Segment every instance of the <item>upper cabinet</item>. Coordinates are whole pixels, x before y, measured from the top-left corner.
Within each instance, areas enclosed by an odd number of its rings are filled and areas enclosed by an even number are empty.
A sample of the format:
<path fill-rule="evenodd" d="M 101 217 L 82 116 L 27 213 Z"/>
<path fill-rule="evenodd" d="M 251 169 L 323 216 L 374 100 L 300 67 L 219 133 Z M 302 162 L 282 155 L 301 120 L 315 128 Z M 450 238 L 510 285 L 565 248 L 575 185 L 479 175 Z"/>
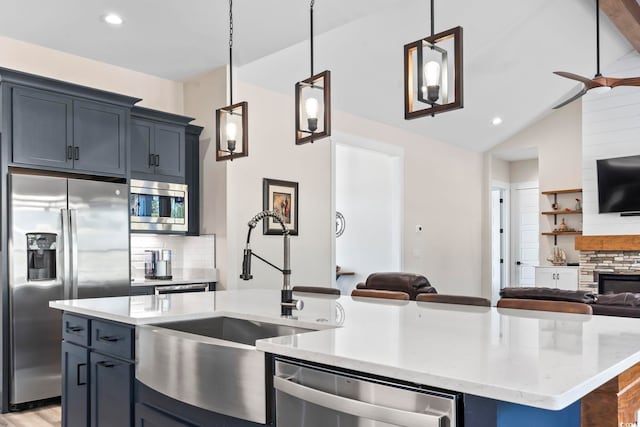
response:
<path fill-rule="evenodd" d="M 10 140 L 10 164 L 30 168 L 73 171 L 85 174 L 127 177 L 128 121 L 130 109 L 139 99 L 0 68 L 0 80 L 2 84 L 3 104 L 7 112 L 3 127 Z"/>
<path fill-rule="evenodd" d="M 131 174 L 132 178 L 154 181 L 185 183 L 185 172 L 187 167 L 185 129 L 187 125 L 193 118 L 182 116 L 139 107 L 134 107 L 131 112 Z"/>
<path fill-rule="evenodd" d="M 127 112 L 124 108 L 100 104 L 93 102 L 74 101 L 74 119 L 73 124 L 74 146 L 74 169 L 90 172 L 97 172 L 107 174 L 126 174 L 125 162 L 126 155 L 126 122 Z"/>
<path fill-rule="evenodd" d="M 20 164 L 46 166 L 68 169 L 73 168 L 73 138 L 72 134 L 73 104 L 72 98 L 37 90 L 21 88 L 13 88 L 12 98 L 13 161 Z"/>

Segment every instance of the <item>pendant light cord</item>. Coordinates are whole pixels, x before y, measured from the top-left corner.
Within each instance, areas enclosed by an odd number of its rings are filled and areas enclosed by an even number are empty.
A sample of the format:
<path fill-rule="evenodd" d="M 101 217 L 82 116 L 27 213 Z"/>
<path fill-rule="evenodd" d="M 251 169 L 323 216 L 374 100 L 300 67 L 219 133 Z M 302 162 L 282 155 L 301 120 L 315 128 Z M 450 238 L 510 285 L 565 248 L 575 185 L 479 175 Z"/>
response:
<path fill-rule="evenodd" d="M 430 14 L 431 32 L 431 36 L 435 35 L 434 34 L 434 0 L 431 0 L 430 3 Z"/>
<path fill-rule="evenodd" d="M 315 0 L 311 0 L 310 5 L 310 68 L 311 74 L 309 75 L 313 76 L 314 74 L 314 31 L 313 26 L 314 22 L 313 15 L 313 10 L 315 2 Z"/>
<path fill-rule="evenodd" d="M 597 70 L 596 77 L 597 77 L 601 76 L 600 69 L 600 21 L 599 17 L 600 15 L 599 0 L 596 0 L 596 37 L 597 47 L 596 51 L 597 59 Z"/>
<path fill-rule="evenodd" d="M 233 56 L 232 52 L 233 48 L 233 15 L 232 10 L 233 4 L 233 0 L 229 0 L 229 81 L 230 105 L 233 105 Z"/>

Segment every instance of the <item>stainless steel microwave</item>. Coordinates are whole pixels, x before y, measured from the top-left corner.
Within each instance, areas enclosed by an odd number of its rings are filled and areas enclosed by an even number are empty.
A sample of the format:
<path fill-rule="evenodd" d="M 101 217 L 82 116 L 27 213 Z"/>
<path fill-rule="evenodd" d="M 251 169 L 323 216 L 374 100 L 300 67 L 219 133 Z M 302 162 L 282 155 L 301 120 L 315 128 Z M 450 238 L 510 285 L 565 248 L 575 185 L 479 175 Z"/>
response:
<path fill-rule="evenodd" d="M 130 218 L 132 230 L 184 232 L 188 230 L 188 186 L 183 184 L 146 181 L 131 179 L 130 184 Z"/>

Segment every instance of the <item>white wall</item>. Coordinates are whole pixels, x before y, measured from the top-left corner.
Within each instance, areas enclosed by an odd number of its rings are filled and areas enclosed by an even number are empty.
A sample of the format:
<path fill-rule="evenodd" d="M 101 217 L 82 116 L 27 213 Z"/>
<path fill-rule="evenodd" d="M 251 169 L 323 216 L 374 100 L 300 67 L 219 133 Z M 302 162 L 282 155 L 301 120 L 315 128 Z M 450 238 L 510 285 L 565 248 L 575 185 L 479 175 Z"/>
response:
<path fill-rule="evenodd" d="M 336 241 L 336 263 L 345 271 L 355 272 L 354 276 L 343 276 L 337 280 L 337 287 L 345 294 L 349 294 L 358 282 L 364 282 L 370 273 L 400 270 L 400 239 L 398 222 L 400 218 L 402 198 L 401 192 L 400 157 L 368 149 L 337 143 L 335 152 L 336 160 L 336 210 L 344 215 L 346 227 L 344 232 Z M 342 138 L 335 137 L 336 142 Z"/>
<path fill-rule="evenodd" d="M 227 162 L 216 162 L 215 115 L 215 109 L 228 105 L 227 98 L 227 79 L 228 67 L 224 66 L 200 76 L 195 77 L 184 83 L 184 114 L 197 118 L 192 123 L 204 127 L 200 140 L 200 233 L 216 234 L 218 278 L 222 289 L 227 280 L 227 253 L 226 248 L 227 228 L 227 206 L 226 195 L 227 179 L 226 174 Z"/>
<path fill-rule="evenodd" d="M 403 209 L 403 271 L 424 274 L 440 293 L 481 295 L 481 224 L 482 154 L 447 144 L 427 137 L 342 112 L 335 112 L 333 126 L 339 132 L 396 146 L 404 150 L 403 175 L 404 198 Z M 416 233 L 416 225 L 423 225 L 422 233 Z"/>
<path fill-rule="evenodd" d="M 263 89 L 259 87 L 239 82 L 235 95 L 238 101 L 248 101 L 249 129 L 249 156 L 227 164 L 227 223 L 228 279 L 225 286 L 229 289 L 250 287 L 259 285 L 274 288 L 282 288 L 282 274 L 256 259 L 252 262 L 254 281 L 246 282 L 239 280 L 244 245 L 248 228 L 247 223 L 254 215 L 262 210 L 262 191 L 263 177 L 298 182 L 299 186 L 299 236 L 291 236 L 291 255 L 292 285 L 331 285 L 334 276 L 331 253 L 332 237 L 335 230 L 334 216 L 331 206 L 331 139 L 326 139 L 301 146 L 295 146 L 294 131 L 293 98 Z M 283 242 L 281 236 L 266 236 L 262 234 L 262 223 L 252 233 L 251 243 L 253 250 L 278 266 L 282 265 Z"/>
<path fill-rule="evenodd" d="M 538 168 L 539 168 L 537 159 L 528 159 L 530 160 L 525 160 L 508 162 L 509 166 L 509 172 L 510 182 L 514 183 L 537 182 L 539 178 Z"/>
<path fill-rule="evenodd" d="M 636 155 L 640 155 L 640 122 L 639 118 L 640 92 L 639 88 L 619 87 L 604 95 L 585 94 L 583 106 L 583 148 L 584 218 L 584 235 L 617 235 L 640 234 L 640 217 L 621 217 L 618 213 L 598 214 L 598 197 L 596 160 L 600 159 Z M 633 53 L 620 59 L 606 69 L 604 74 L 619 77 L 634 77 L 640 75 L 640 55 Z"/>
<path fill-rule="evenodd" d="M 0 66 L 51 78 L 144 99 L 138 105 L 178 114 L 183 114 L 183 83 L 165 79 L 55 50 L 0 36 Z"/>
<path fill-rule="evenodd" d="M 490 207 L 491 203 L 491 180 L 493 176 L 493 165 L 496 161 L 495 155 L 516 151 L 536 149 L 538 153 L 538 180 L 540 191 L 577 188 L 582 188 L 582 106 L 580 100 L 553 112 L 485 153 L 484 163 L 485 167 L 484 177 L 483 214 L 483 288 L 487 295 L 491 294 L 491 241 L 490 237 L 491 225 Z M 559 236 L 557 245 L 565 251 L 569 262 L 578 262 L 578 252 L 574 248 L 574 238 L 567 236 Z M 541 264 L 545 263 L 553 248 L 553 237 L 541 237 L 539 253 Z M 540 232 L 553 229 L 553 217 L 540 215 Z M 540 195 L 540 210 L 551 210 L 552 197 Z M 568 196 L 562 203 L 573 208 L 573 196 Z"/>
<path fill-rule="evenodd" d="M 510 169 L 510 163 L 502 159 L 494 158 L 492 164 L 492 169 L 491 173 L 492 183 L 501 185 L 511 182 Z"/>

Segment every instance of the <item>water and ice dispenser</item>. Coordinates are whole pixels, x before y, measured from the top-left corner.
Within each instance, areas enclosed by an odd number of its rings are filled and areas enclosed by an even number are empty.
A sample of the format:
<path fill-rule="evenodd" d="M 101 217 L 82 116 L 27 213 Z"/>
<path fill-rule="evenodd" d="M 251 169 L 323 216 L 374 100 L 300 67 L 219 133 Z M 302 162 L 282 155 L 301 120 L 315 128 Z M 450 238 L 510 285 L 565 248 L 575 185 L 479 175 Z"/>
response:
<path fill-rule="evenodd" d="M 28 281 L 35 281 L 56 280 L 56 271 L 57 235 L 53 233 L 27 233 L 27 264 L 28 262 L 27 277 Z"/>

